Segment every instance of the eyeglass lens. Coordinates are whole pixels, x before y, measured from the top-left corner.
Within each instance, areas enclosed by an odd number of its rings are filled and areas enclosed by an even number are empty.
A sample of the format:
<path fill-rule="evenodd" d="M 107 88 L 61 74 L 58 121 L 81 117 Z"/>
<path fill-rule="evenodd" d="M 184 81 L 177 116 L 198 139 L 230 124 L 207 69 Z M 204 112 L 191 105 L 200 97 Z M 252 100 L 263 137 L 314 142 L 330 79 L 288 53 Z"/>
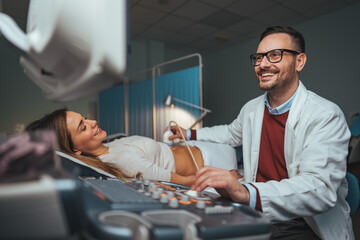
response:
<path fill-rule="evenodd" d="M 264 56 L 266 56 L 268 61 L 272 63 L 276 63 L 280 61 L 281 61 L 282 57 L 282 51 L 280 50 L 273 50 L 271 51 L 263 54 L 259 53 L 260 54 L 254 54 L 252 57 L 252 62 L 255 66 L 260 65 L 262 60 Z"/>

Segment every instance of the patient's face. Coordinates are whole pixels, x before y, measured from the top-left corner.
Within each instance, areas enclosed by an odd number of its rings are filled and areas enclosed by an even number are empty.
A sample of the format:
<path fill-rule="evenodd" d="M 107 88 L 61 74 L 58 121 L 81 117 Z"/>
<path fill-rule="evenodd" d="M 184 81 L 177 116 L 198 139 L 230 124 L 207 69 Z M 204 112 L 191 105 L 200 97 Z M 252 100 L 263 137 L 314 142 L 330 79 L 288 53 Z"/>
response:
<path fill-rule="evenodd" d="M 106 138 L 107 134 L 98 126 L 97 121 L 85 119 L 81 114 L 70 111 L 66 111 L 66 117 L 67 129 L 70 134 L 74 145 L 74 149 L 77 154 L 85 153 L 90 154 L 97 156 L 99 152 L 103 149 L 104 145 L 102 145 L 102 141 Z"/>

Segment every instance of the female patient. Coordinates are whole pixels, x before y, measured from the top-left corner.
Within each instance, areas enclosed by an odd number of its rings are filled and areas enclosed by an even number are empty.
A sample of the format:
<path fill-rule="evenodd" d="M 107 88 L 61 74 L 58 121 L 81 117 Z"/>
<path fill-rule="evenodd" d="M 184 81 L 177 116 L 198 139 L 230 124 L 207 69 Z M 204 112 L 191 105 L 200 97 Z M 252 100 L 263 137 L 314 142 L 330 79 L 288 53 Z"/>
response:
<path fill-rule="evenodd" d="M 61 151 L 74 157 L 89 165 L 99 168 L 118 177 L 132 177 L 140 172 L 143 178 L 148 179 L 162 181 L 168 181 L 179 184 L 191 186 L 193 180 L 193 176 L 197 170 L 195 165 L 188 150 L 185 146 L 174 146 L 170 147 L 164 143 L 158 142 L 146 137 L 136 136 L 124 137 L 105 144 L 101 142 L 107 137 L 107 133 L 100 128 L 95 120 L 88 120 L 78 113 L 64 109 L 57 110 L 30 124 L 26 130 L 50 129 L 54 130 L 57 136 L 59 146 Z M 200 150 L 196 147 L 190 146 L 192 152 L 199 167 L 212 164 L 204 160 Z M 236 159 L 222 159 L 220 165 L 229 170 L 236 168 Z M 237 171 L 232 171 L 237 178 Z"/>

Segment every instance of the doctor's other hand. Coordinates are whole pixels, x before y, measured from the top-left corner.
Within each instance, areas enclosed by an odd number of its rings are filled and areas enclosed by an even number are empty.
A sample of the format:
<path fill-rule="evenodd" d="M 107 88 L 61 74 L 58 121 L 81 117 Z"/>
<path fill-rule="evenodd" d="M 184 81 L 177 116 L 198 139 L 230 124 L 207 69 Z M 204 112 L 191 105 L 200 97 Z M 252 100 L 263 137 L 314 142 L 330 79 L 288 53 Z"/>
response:
<path fill-rule="evenodd" d="M 178 128 L 177 126 L 171 126 L 170 129 L 173 134 L 174 135 L 169 136 L 168 139 L 172 141 L 173 140 L 178 139 L 183 140 L 182 136 L 180 132 L 181 131 L 186 140 L 187 133 L 186 135 L 186 129 L 180 128 L 182 127 Z"/>
<path fill-rule="evenodd" d="M 238 202 L 246 204 L 249 204 L 250 198 L 249 192 L 245 186 L 241 184 L 233 174 L 227 170 L 225 170 L 209 166 L 205 166 L 196 172 L 193 185 L 191 186 L 191 190 L 195 190 L 199 192 L 204 190 L 207 187 L 213 187 L 220 194 L 224 197 L 231 198 L 233 202 Z"/>

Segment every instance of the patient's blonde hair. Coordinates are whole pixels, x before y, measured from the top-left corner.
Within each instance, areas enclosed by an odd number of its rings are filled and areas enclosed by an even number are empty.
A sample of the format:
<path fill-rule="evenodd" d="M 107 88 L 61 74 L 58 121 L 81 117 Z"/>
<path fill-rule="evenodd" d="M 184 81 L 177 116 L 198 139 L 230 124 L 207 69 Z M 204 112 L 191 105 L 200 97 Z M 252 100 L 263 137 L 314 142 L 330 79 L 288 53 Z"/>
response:
<path fill-rule="evenodd" d="M 128 176 L 119 169 L 115 167 L 108 163 L 102 162 L 98 157 L 84 154 L 80 155 L 75 154 L 74 149 L 73 151 L 74 146 L 70 134 L 67 130 L 66 117 L 66 111 L 69 111 L 65 108 L 62 108 L 44 116 L 44 117 L 29 124 L 26 130 L 31 130 L 50 129 L 54 131 L 57 137 L 59 147 L 61 152 L 63 152 L 73 157 L 74 157 L 87 164 L 107 172 L 119 178 L 123 178 L 134 177 L 132 176 Z"/>

